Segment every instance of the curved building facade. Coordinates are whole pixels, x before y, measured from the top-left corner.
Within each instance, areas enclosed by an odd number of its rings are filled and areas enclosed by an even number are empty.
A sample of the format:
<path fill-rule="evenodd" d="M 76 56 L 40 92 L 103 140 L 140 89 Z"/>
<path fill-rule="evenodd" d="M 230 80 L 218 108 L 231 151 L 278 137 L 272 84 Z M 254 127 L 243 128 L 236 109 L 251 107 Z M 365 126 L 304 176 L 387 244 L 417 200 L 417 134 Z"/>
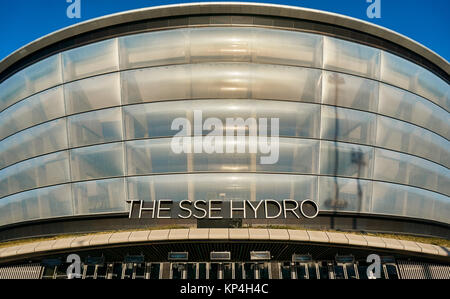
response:
<path fill-rule="evenodd" d="M 404 37 L 367 23 L 323 12 L 273 5 L 212 3 L 171 6 L 126 12 L 73 26 L 43 38 L 14 53 L 0 63 L 0 240 L 6 241 L 24 238 L 173 225 L 208 228 L 231 225 L 226 223 L 195 219 L 129 219 L 130 201 L 183 200 L 259 201 L 276 200 L 314 201 L 319 208 L 319 215 L 313 219 L 242 219 L 237 226 L 283 225 L 308 229 L 398 233 L 449 238 L 450 212 L 450 117 L 449 65 L 444 59 Z M 279 119 L 278 160 L 272 164 L 259 163 L 264 154 L 247 151 L 227 153 L 188 152 L 174 153 L 172 146 L 173 138 L 180 134 L 194 146 L 198 140 L 194 132 L 207 137 L 213 128 L 195 124 L 195 116 L 200 110 L 203 120 L 213 118 L 225 124 L 228 119 Z M 173 123 L 180 118 L 192 121 L 193 127 L 183 135 Z M 224 147 L 238 143 L 224 138 Z M 248 124 L 244 124 L 240 129 L 248 133 Z"/>

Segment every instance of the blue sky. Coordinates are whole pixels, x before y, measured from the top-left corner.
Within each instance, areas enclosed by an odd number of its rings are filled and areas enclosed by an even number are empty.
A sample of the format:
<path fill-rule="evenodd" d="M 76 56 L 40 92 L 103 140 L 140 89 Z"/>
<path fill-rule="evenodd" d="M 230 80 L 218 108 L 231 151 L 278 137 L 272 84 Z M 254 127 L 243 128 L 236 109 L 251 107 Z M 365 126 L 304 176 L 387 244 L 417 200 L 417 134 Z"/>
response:
<path fill-rule="evenodd" d="M 318 9 L 338 13 L 371 22 L 389 28 L 413 39 L 431 49 L 446 59 L 450 61 L 450 45 L 449 41 L 450 31 L 450 0 L 381 0 L 381 19 L 369 19 L 366 14 L 367 7 L 371 4 L 363 0 L 298 0 L 246 1 L 241 2 L 259 2 L 283 4 Z M 100 16 L 133 9 L 159 5 L 189 2 L 200 2 L 202 1 L 148 0 L 81 0 L 81 19 L 69 19 L 66 15 L 66 9 L 69 4 L 64 0 L 0 0 L 0 60 L 19 48 L 36 39 L 59 29 Z"/>

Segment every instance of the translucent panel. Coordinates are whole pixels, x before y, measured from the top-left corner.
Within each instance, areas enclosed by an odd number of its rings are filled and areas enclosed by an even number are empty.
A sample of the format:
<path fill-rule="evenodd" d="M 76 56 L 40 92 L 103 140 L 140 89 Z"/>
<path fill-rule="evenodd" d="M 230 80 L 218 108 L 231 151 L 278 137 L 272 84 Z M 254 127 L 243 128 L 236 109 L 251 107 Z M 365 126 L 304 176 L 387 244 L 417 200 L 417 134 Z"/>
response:
<path fill-rule="evenodd" d="M 103 143 L 122 140 L 122 121 L 121 108 L 114 108 L 103 110 L 80 114 L 69 117 L 69 125 L 70 143 L 71 147 L 87 145 L 99 143 Z"/>
<path fill-rule="evenodd" d="M 183 101 L 145 104 L 124 107 L 125 129 L 127 139 L 141 138 L 150 138 L 168 136 L 173 136 L 179 132 L 171 129 L 172 122 L 177 118 L 185 118 L 191 120 L 194 124 L 193 115 L 193 111 L 197 110 L 201 110 L 203 120 L 210 118 L 218 118 L 226 125 L 226 118 L 242 118 L 246 120 L 251 117 L 259 119 L 264 118 L 279 118 L 279 136 L 306 137 L 316 138 L 319 136 L 320 106 L 314 104 L 287 102 L 270 101 L 250 100 L 194 100 L 192 101 Z M 208 134 L 210 130 L 203 130 L 204 135 Z"/>
<path fill-rule="evenodd" d="M 361 178 L 371 178 L 372 174 L 374 154 L 374 149 L 370 147 L 349 144 L 321 141 L 320 162 L 320 174 L 325 175 L 331 175 L 352 177 Z"/>
<path fill-rule="evenodd" d="M 108 144 L 82 148 L 71 150 L 71 162 L 72 180 L 76 181 L 79 180 L 86 180 L 119 176 L 124 175 L 123 154 L 123 143 L 115 143 L 113 144 Z"/>
<path fill-rule="evenodd" d="M 419 187 L 430 190 L 439 192 L 448 195 L 450 194 L 450 174 L 447 168 L 438 165 L 423 159 L 403 154 L 384 150 L 376 149 L 375 152 L 375 160 L 374 179 L 404 184 Z"/>
<path fill-rule="evenodd" d="M 373 188 L 372 213 L 390 215 L 402 216 L 441 221 L 443 219 L 439 217 L 435 217 L 436 213 L 436 201 L 442 200 L 446 197 L 441 195 L 421 189 L 398 185 L 378 182 L 374 182 Z M 448 197 L 443 201 L 447 201 L 447 206 L 445 210 L 449 211 L 450 202 L 448 202 Z M 444 222 L 449 222 L 448 213 Z"/>
<path fill-rule="evenodd" d="M 117 106 L 121 104 L 120 91 L 120 85 L 119 74 L 115 73 L 82 80 L 71 83 L 64 86 L 66 105 L 68 114 L 72 114 L 86 111 L 108 107 Z"/>
<path fill-rule="evenodd" d="M 70 185 L 61 185 L 57 186 L 39 189 L 21 193 L 8 197 L 0 199 L 0 225 L 4 225 L 26 221 L 56 217 L 69 216 L 73 215 L 70 189 Z"/>
<path fill-rule="evenodd" d="M 64 183 L 69 181 L 69 173 L 68 152 L 60 152 L 58 153 L 52 154 L 40 157 L 23 162 L 4 169 L 0 171 L 0 197 L 26 190 L 39 187 Z"/>
<path fill-rule="evenodd" d="M 212 99 L 217 98 L 252 98 L 251 93 L 252 84 L 251 79 L 252 71 L 255 66 L 250 64 L 236 63 L 208 63 L 202 64 L 192 65 L 192 98 L 208 98 Z"/>
<path fill-rule="evenodd" d="M 175 99 L 203 98 L 208 99 L 244 98 L 269 99 L 277 99 L 310 102 L 319 102 L 321 92 L 321 71 L 319 70 L 279 66 L 235 63 L 208 63 L 188 65 L 153 68 L 126 72 L 122 74 L 123 99 L 125 103 L 133 103 Z"/>
<path fill-rule="evenodd" d="M 117 43 L 117 39 L 111 39 L 105 41 L 99 42 L 70 50 L 62 53 L 64 81 L 67 82 L 95 75 L 119 70 L 118 48 Z"/>
<path fill-rule="evenodd" d="M 237 148 L 241 147 L 246 149 L 244 153 L 233 153 L 227 152 L 224 147 L 224 153 L 218 153 L 216 152 L 209 154 L 204 151 L 203 153 L 193 154 L 194 171 L 198 171 L 239 172 L 276 172 L 310 174 L 317 173 L 319 141 L 309 140 L 287 139 L 283 138 L 279 140 L 278 154 L 275 154 L 275 148 L 271 148 L 271 153 L 262 153 L 259 149 L 257 153 L 250 153 L 249 148 L 250 140 L 247 138 L 242 141 L 236 140 L 233 142 L 227 142 L 227 146 L 231 145 Z M 262 164 L 261 158 L 270 156 L 274 159 L 275 164 Z M 256 142 L 258 150 L 260 147 L 264 142 Z"/>
<path fill-rule="evenodd" d="M 429 131 L 404 122 L 380 116 L 379 115 L 377 123 L 377 145 L 383 147 L 407 153 L 410 153 L 428 159 L 446 166 L 450 166 L 450 142 L 443 138 Z"/>
<path fill-rule="evenodd" d="M 432 101 L 450 111 L 449 90 L 449 86 L 444 81 L 427 70 L 407 60 L 386 52 L 382 52 L 381 67 L 381 80 L 394 85 L 414 92 Z"/>
<path fill-rule="evenodd" d="M 351 179 L 327 177 L 319 177 L 319 205 L 321 211 L 333 211 L 365 213 L 370 213 L 371 205 L 372 183 L 371 181 Z"/>
<path fill-rule="evenodd" d="M 43 90 L 57 85 L 62 83 L 62 79 L 60 58 L 59 53 L 34 64 L 17 73 L 0 84 L 0 111 L 28 96 Z"/>
<path fill-rule="evenodd" d="M 450 126 L 448 123 L 449 113 L 427 100 L 423 98 L 398 88 L 393 87 L 385 84 L 380 84 L 379 113 L 390 116 L 416 124 L 429 129 L 450 140 Z"/>
<path fill-rule="evenodd" d="M 324 39 L 324 50 L 323 65 L 324 69 L 346 72 L 378 80 L 379 76 L 380 50 L 359 44 L 325 36 Z"/>
<path fill-rule="evenodd" d="M 321 138 L 324 139 L 344 141 L 365 144 L 374 144 L 375 138 L 376 117 L 375 114 L 334 107 L 322 106 Z"/>
<path fill-rule="evenodd" d="M 252 174 L 247 174 L 232 173 L 228 174 L 207 174 L 171 175 L 140 177 L 131 177 L 127 178 L 128 186 L 128 198 L 147 201 L 151 200 L 168 199 L 179 201 L 187 199 L 192 200 L 211 200 L 215 199 L 224 200 L 234 200 L 238 201 L 247 200 L 261 200 L 268 199 L 281 200 L 286 199 L 301 200 L 310 199 L 316 202 L 317 177 L 310 176 L 290 175 Z"/>
<path fill-rule="evenodd" d="M 324 72 L 323 86 L 322 103 L 327 104 L 353 108 L 361 110 L 377 112 L 378 100 L 378 94 L 379 82 L 354 76 L 330 72 Z"/>
<path fill-rule="evenodd" d="M 120 56 L 120 62 L 122 70 L 133 68 L 151 66 L 159 66 L 163 65 L 187 63 L 188 61 L 187 49 L 188 39 L 188 31 L 185 29 L 177 29 L 175 30 L 168 30 L 132 35 L 119 38 Z"/>
<path fill-rule="evenodd" d="M 18 131 L 49 120 L 64 116 L 65 112 L 63 89 L 62 87 L 57 87 L 30 97 L 3 111 L 0 115 L 0 140 Z"/>
<path fill-rule="evenodd" d="M 21 132 L 6 139 L 0 142 L 0 168 L 2 168 L 20 161 L 47 153 L 56 151 L 67 148 L 67 140 L 66 119 L 59 119 Z"/>
<path fill-rule="evenodd" d="M 191 96 L 190 65 L 182 65 L 180 66 L 160 67 L 123 72 L 121 73 L 122 79 L 122 90 L 123 102 L 127 104 L 145 102 L 174 99 L 189 99 Z"/>
<path fill-rule="evenodd" d="M 307 102 L 320 102 L 321 95 L 322 71 L 314 69 L 303 68 L 282 66 L 266 65 L 254 65 L 252 71 L 252 98 L 259 99 L 270 99 L 289 100 Z"/>
<path fill-rule="evenodd" d="M 446 196 L 438 194 L 431 194 L 433 195 L 434 203 L 434 208 L 433 219 L 437 221 L 443 222 L 449 224 L 450 222 L 449 216 L 450 214 L 450 198 Z"/>
<path fill-rule="evenodd" d="M 253 61 L 259 63 L 282 64 L 322 68 L 323 36 L 301 32 L 297 32 L 284 30 L 276 30 L 253 28 L 254 34 Z"/>
<path fill-rule="evenodd" d="M 187 172 L 187 155 L 183 153 L 178 154 L 173 152 L 171 148 L 171 141 L 170 137 L 165 139 L 147 140 L 134 141 L 126 143 L 127 157 L 127 167 L 128 175 L 135 175 L 157 173 Z"/>
<path fill-rule="evenodd" d="M 127 208 L 126 207 L 125 182 L 123 178 L 118 179 L 113 179 L 98 181 L 94 181 L 78 183 L 73 184 L 74 215 L 83 215 L 105 213 L 122 212 L 126 212 Z"/>
<path fill-rule="evenodd" d="M 212 61 L 216 62 L 223 61 L 227 61 L 250 62 L 252 58 L 252 54 L 253 30 L 250 28 L 219 28 L 196 28 L 190 30 L 190 50 L 191 62 L 208 62 Z"/>

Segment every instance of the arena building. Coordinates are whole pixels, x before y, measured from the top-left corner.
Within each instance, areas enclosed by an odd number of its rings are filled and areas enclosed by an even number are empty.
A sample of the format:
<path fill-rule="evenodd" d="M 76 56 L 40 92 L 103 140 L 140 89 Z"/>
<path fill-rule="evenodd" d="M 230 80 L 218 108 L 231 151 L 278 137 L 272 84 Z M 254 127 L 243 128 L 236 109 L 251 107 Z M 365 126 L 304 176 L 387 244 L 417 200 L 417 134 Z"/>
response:
<path fill-rule="evenodd" d="M 327 12 L 286 6 L 245 3 L 197 3 L 146 8 L 103 17 L 71 26 L 39 39 L 9 55 L 0 64 L 0 278 L 66 278 L 67 257 L 72 254 L 80 256 L 81 278 L 300 279 L 367 278 L 368 255 L 380 256 L 381 278 L 450 278 L 450 181 L 449 64 L 445 59 L 407 37 L 363 21 Z M 203 144 L 209 136 L 216 142 L 235 151 L 208 150 Z M 220 125 L 230 136 L 212 134 Z M 177 152 L 173 143 L 184 141 Z M 275 160 L 262 163 L 270 154 Z M 268 124 L 264 133 L 260 123 Z"/>

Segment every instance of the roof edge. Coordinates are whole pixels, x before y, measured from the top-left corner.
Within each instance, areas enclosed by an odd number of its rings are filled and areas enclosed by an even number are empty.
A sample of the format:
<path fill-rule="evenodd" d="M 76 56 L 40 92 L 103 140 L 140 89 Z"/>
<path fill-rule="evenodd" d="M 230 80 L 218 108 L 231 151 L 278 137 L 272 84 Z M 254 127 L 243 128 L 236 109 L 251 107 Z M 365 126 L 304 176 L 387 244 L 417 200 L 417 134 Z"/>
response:
<path fill-rule="evenodd" d="M 37 51 L 58 42 L 93 30 L 140 20 L 179 16 L 222 13 L 261 15 L 291 18 L 319 22 L 339 26 L 358 31 L 384 39 L 408 49 L 429 61 L 444 71 L 448 76 L 450 72 L 450 65 L 443 57 L 421 44 L 403 35 L 391 30 L 365 21 L 339 14 L 313 9 L 291 6 L 272 4 L 245 2 L 197 2 L 193 3 L 176 4 L 150 7 L 132 10 L 106 15 L 69 26 L 46 35 L 18 49 L 0 61 L 0 73 L 4 71 L 17 62 Z"/>

